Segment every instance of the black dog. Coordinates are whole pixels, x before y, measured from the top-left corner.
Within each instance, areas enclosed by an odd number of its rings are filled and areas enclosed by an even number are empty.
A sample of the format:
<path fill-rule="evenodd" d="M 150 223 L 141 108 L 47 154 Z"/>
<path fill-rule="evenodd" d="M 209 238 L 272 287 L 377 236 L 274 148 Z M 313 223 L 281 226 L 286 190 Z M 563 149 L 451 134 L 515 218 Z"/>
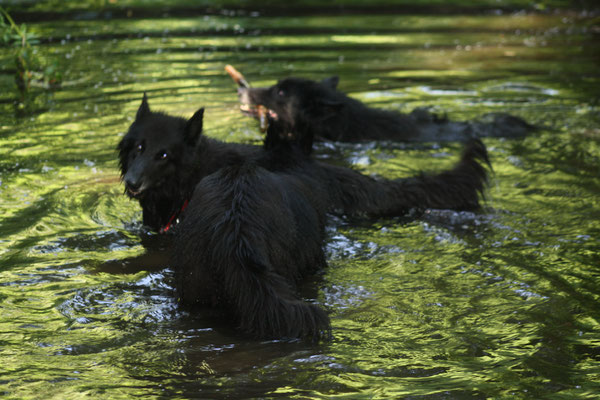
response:
<path fill-rule="evenodd" d="M 274 142 L 268 147 L 224 143 L 202 135 L 203 108 L 188 120 L 150 111 L 145 95 L 135 120 L 118 146 L 121 171 L 127 194 L 138 200 L 143 210 L 143 222 L 155 231 L 169 231 L 175 225 L 173 265 L 178 275 L 177 286 L 182 303 L 189 305 L 205 305 L 222 308 L 230 313 L 242 331 L 261 337 L 320 337 L 329 330 L 329 320 L 323 309 L 296 298 L 296 286 L 304 276 L 326 265 L 322 247 L 326 212 L 373 216 L 401 215 L 414 208 L 431 208 L 474 209 L 479 207 L 479 195 L 484 187 L 486 172 L 478 160 L 487 161 L 487 155 L 482 143 L 476 140 L 467 146 L 459 163 L 451 170 L 434 175 L 394 180 L 376 180 L 349 169 L 315 161 L 288 141 Z"/>
<path fill-rule="evenodd" d="M 275 85 L 267 88 L 250 88 L 242 87 L 238 89 L 242 111 L 255 116 L 256 107 L 261 105 L 267 108 L 271 118 L 280 122 L 283 131 L 289 137 L 301 142 L 306 140 L 305 136 L 313 136 L 317 140 L 324 140 L 355 142 L 373 140 L 386 140 L 410 142 L 449 141 L 467 141 L 473 138 L 488 137 L 522 137 L 535 128 L 520 118 L 501 113 L 489 114 L 486 118 L 492 122 L 453 122 L 433 114 L 422 108 L 417 109 L 408 115 L 386 110 L 371 108 L 337 90 L 338 77 L 331 77 L 319 82 L 298 78 L 287 78 L 280 81 Z"/>

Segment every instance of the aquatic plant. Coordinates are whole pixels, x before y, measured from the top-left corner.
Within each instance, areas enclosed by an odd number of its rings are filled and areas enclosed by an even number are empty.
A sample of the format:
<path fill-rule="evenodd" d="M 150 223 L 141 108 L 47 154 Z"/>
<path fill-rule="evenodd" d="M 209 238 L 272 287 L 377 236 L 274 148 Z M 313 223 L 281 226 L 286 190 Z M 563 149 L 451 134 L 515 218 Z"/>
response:
<path fill-rule="evenodd" d="M 14 49 L 14 54 L 15 82 L 20 95 L 21 104 L 24 100 L 28 92 L 32 87 L 47 89 L 59 88 L 62 77 L 56 61 L 43 61 L 42 57 L 38 54 L 38 47 L 34 47 L 40 43 L 40 37 L 29 31 L 25 24 L 17 25 L 8 12 L 0 6 L 0 36 L 2 45 Z"/>

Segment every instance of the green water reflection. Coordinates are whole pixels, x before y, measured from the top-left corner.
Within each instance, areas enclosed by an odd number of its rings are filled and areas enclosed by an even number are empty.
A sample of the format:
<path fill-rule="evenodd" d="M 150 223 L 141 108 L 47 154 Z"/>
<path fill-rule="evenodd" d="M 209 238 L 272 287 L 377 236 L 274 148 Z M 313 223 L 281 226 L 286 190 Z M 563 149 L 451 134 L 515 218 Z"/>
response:
<path fill-rule="evenodd" d="M 37 49 L 41 56 L 58 60 L 63 71 L 63 87 L 55 91 L 31 90 L 25 114 L 18 106 L 10 55 L 0 52 L 0 393 L 7 398 L 276 398 L 524 398 L 596 398 L 600 390 L 600 144 L 598 12 L 588 9 L 547 11 L 565 2 L 501 2 L 514 12 L 469 12 L 466 2 L 436 13 L 436 2 L 428 2 L 428 13 L 399 13 L 408 2 L 394 3 L 400 8 L 341 13 L 316 6 L 297 13 L 277 7 L 242 5 L 243 11 L 197 13 L 184 2 L 173 1 L 170 14 L 158 7 L 140 7 L 136 1 L 73 3 L 31 2 L 11 11 L 44 39 Z M 117 261 L 144 253 L 142 242 L 158 239 L 142 229 L 139 206 L 122 195 L 114 147 L 131 121 L 145 90 L 155 108 L 188 117 L 200 106 L 206 106 L 206 134 L 225 140 L 259 144 L 257 124 L 238 113 L 235 89 L 222 67 L 229 62 L 259 86 L 290 74 L 319 78 L 339 74 L 341 89 L 372 105 L 405 111 L 426 105 L 459 120 L 497 111 L 513 113 L 545 128 L 521 141 L 486 139 L 494 168 L 485 210 L 476 214 L 432 210 L 417 220 L 350 221 L 331 219 L 326 246 L 330 267 L 307 291 L 331 311 L 334 341 L 318 345 L 250 341 L 209 315 L 188 315 L 178 309 L 171 284 L 173 272 L 166 263 L 135 270 Z M 397 177 L 451 166 L 461 147 L 456 144 L 399 145 L 387 143 L 317 147 L 318 156 L 352 164 L 363 173 Z M 113 7 L 114 17 L 103 15 L 101 6 Z"/>

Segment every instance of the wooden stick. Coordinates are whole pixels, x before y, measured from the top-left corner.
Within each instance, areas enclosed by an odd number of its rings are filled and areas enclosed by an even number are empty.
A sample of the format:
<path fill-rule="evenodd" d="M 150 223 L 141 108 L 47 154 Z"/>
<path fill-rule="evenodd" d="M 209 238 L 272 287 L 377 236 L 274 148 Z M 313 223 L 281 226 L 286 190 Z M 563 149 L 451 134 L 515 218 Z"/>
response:
<path fill-rule="evenodd" d="M 267 130 L 268 126 L 268 117 L 267 119 L 268 110 L 265 106 L 261 105 L 257 105 L 257 113 L 260 124 L 260 131 L 264 133 Z"/>
<path fill-rule="evenodd" d="M 237 84 L 241 87 L 246 88 L 251 87 L 245 79 L 244 76 L 231 65 L 225 65 L 225 70 Z"/>

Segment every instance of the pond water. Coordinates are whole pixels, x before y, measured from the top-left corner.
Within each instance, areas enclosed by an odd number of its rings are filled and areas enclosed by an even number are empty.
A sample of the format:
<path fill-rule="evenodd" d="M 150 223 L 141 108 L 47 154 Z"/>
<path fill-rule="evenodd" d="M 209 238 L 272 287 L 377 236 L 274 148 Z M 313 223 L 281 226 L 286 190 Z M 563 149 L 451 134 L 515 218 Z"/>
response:
<path fill-rule="evenodd" d="M 173 8 L 59 8 L 50 0 L 13 10 L 13 17 L 42 38 L 35 48 L 42 59 L 57 61 L 63 76 L 60 90 L 33 89 L 19 105 L 10 49 L 2 48 L 0 84 L 0 394 L 7 398 L 250 398 L 406 398 L 413 399 L 556 398 L 595 398 L 600 392 L 600 32 L 599 12 L 581 10 L 453 9 L 395 7 L 327 8 L 194 8 L 175 1 Z M 255 86 L 268 85 L 289 74 L 317 79 L 340 75 L 340 89 L 371 105 L 407 112 L 424 105 L 455 119 L 471 119 L 496 110 L 517 115 L 543 128 L 522 140 L 485 139 L 494 169 L 484 209 L 474 214 L 432 209 L 416 220 L 392 219 L 359 222 L 331 217 L 325 246 L 330 266 L 305 294 L 329 309 L 334 339 L 321 344 L 246 339 L 226 323 L 204 315 L 191 315 L 178 309 L 168 262 L 153 258 L 145 268 L 134 268 L 122 260 L 144 253 L 158 237 L 142 228 L 140 206 L 123 195 L 114 148 L 133 118 L 145 90 L 153 108 L 189 118 L 198 107 L 205 106 L 205 134 L 227 141 L 261 143 L 257 123 L 239 113 L 235 86 L 222 68 L 233 63 Z M 411 145 L 368 143 L 317 145 L 317 157 L 345 163 L 362 172 L 394 178 L 451 166 L 462 145 L 437 143 Z"/>

